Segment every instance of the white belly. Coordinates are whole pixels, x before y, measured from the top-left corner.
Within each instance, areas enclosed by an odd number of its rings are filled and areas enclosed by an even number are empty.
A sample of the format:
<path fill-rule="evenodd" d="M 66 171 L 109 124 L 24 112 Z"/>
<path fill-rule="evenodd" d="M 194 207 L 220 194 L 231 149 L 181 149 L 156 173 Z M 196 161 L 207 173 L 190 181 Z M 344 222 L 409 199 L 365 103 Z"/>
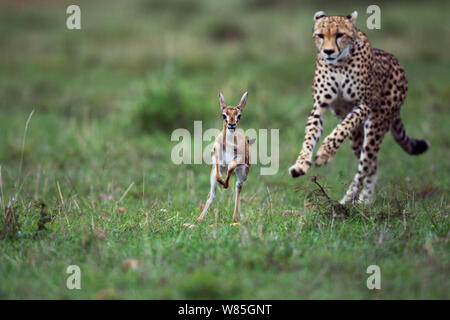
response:
<path fill-rule="evenodd" d="M 225 151 L 221 150 L 219 151 L 218 156 L 218 162 L 220 166 L 222 166 L 226 167 L 231 163 L 237 158 L 237 156 L 234 151 L 234 148 L 230 148 L 231 150 L 226 149 Z M 214 155 L 212 157 L 212 164 L 215 165 L 216 163 L 216 159 Z"/>
<path fill-rule="evenodd" d="M 227 173 L 228 167 L 228 165 L 232 163 L 233 161 L 237 159 L 242 161 L 242 163 L 238 163 L 237 169 L 243 167 L 241 168 L 246 168 L 247 164 L 244 163 L 244 159 L 241 157 L 237 158 L 237 156 L 235 153 L 233 148 L 230 148 L 231 150 L 226 149 L 225 151 L 219 153 L 219 163 L 220 171 L 222 175 Z M 213 154 L 212 160 L 213 166 L 214 164 L 215 166 L 216 162 L 214 155 Z"/>
<path fill-rule="evenodd" d="M 234 160 L 235 160 L 237 155 L 234 152 L 234 148 L 227 148 L 223 153 L 223 160 L 222 164 L 224 165 L 228 165 Z M 230 149 L 232 150 L 229 150 Z"/>

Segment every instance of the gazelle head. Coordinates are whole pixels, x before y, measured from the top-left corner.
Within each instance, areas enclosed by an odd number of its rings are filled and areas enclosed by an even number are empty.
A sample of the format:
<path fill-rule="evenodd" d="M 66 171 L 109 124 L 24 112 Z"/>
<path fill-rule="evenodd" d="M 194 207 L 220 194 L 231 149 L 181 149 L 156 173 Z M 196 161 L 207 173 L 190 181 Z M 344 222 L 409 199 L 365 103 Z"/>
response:
<path fill-rule="evenodd" d="M 222 93 L 219 93 L 219 98 L 220 106 L 224 123 L 228 131 L 233 132 L 235 131 L 238 123 L 240 119 L 242 111 L 246 104 L 248 96 L 248 92 L 245 92 L 242 97 L 239 104 L 236 106 L 227 106 L 225 103 L 224 97 Z"/>

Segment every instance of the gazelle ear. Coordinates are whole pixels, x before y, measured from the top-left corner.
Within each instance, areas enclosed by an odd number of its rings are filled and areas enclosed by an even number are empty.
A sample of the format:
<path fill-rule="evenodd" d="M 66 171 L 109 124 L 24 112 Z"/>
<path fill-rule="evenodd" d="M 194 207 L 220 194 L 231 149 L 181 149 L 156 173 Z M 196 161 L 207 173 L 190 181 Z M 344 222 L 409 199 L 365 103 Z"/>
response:
<path fill-rule="evenodd" d="M 354 11 L 354 12 L 346 16 L 346 18 L 350 20 L 353 24 L 356 24 L 357 17 L 358 15 L 357 11 Z"/>
<path fill-rule="evenodd" d="M 323 11 L 319 11 L 315 13 L 314 16 L 314 21 L 316 21 L 324 17 L 326 17 L 326 15 Z"/>
<path fill-rule="evenodd" d="M 222 110 L 226 108 L 226 104 L 225 103 L 223 94 L 220 91 L 219 96 L 219 101 L 221 109 Z"/>
<path fill-rule="evenodd" d="M 242 97 L 238 106 L 237 107 L 242 110 L 245 106 L 247 101 L 248 96 L 248 92 L 245 92 Z"/>

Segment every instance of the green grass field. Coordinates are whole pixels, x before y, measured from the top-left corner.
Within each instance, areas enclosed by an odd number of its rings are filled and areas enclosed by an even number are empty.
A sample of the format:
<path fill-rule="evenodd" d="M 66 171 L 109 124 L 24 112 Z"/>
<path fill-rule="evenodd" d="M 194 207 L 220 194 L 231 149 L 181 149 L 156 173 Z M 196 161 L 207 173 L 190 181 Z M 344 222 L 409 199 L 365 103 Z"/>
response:
<path fill-rule="evenodd" d="M 77 1 L 81 8 L 82 29 L 69 31 L 66 27 L 68 1 L 4 2 L 0 3 L 0 158 L 2 218 L 0 228 L 0 299 L 17 299 L 373 299 L 450 298 L 449 204 L 450 138 L 449 25 L 442 14 L 450 11 L 450 2 L 381 2 L 381 30 L 368 30 L 365 25 L 367 1 L 342 3 L 278 1 Z M 375 203 L 368 207 L 348 207 L 348 213 L 332 215 L 333 209 L 311 180 L 315 175 L 332 199 L 341 199 L 358 167 L 347 140 L 329 166 L 311 169 L 308 175 L 294 180 L 286 172 L 300 150 L 306 118 L 312 107 L 311 87 L 314 70 L 315 48 L 311 37 L 312 15 L 319 10 L 342 15 L 359 10 L 358 27 L 367 34 L 373 46 L 394 53 L 407 72 L 409 93 L 401 114 L 409 135 L 429 140 L 432 148 L 421 157 L 408 156 L 387 134 L 379 155 L 379 177 Z M 221 90 L 230 104 L 236 104 L 245 89 L 250 93 L 240 128 L 279 129 L 279 169 L 277 175 L 259 176 L 260 165 L 253 166 L 243 190 L 240 216 L 241 226 L 230 226 L 233 207 L 232 190 L 220 189 L 205 222 L 194 229 L 181 228 L 184 223 L 193 223 L 209 190 L 209 165 L 174 165 L 171 161 L 171 132 L 178 127 L 193 130 L 193 120 L 203 120 L 203 128 L 220 128 L 221 121 L 217 96 Z M 66 289 L 66 267 L 77 264 L 81 270 L 81 290 Z M 381 270 L 381 290 L 367 290 L 367 266 L 378 265 Z M 339 122 L 329 112 L 324 119 L 324 138 Z M 142 261 L 140 270 L 124 270 L 122 265 L 128 257 Z M 207 227 L 216 222 L 220 227 Z"/>

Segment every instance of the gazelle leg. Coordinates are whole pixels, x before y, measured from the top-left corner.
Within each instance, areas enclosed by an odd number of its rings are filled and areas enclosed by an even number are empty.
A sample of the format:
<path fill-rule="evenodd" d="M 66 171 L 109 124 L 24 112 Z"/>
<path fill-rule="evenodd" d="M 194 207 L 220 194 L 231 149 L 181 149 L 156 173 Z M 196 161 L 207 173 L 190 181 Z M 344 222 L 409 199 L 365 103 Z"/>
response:
<path fill-rule="evenodd" d="M 218 182 L 226 188 L 228 187 L 228 184 L 226 187 L 225 186 L 225 182 L 222 178 L 220 168 L 217 152 L 216 148 L 213 149 L 213 150 L 215 162 L 214 166 L 215 166 L 216 177 L 215 175 L 216 182 Z"/>
<path fill-rule="evenodd" d="M 233 217 L 233 221 L 237 221 L 238 219 L 238 214 L 240 199 L 240 194 L 242 189 L 242 185 L 243 183 L 239 181 L 237 181 L 235 187 L 235 203 Z"/>
<path fill-rule="evenodd" d="M 231 175 L 234 171 L 238 165 L 238 161 L 236 159 L 229 164 L 227 172 L 227 177 L 226 175 L 224 187 L 225 189 L 228 188 L 229 182 L 229 178 L 230 180 Z"/>
<path fill-rule="evenodd" d="M 208 196 L 207 200 L 201 214 L 200 215 L 197 219 L 196 221 L 199 222 L 203 221 L 203 219 L 209 208 L 212 202 L 215 197 L 216 187 L 217 183 L 216 176 L 216 166 L 213 166 L 210 176 L 210 182 L 211 186 L 209 195 Z"/>
<path fill-rule="evenodd" d="M 242 188 L 243 183 L 246 181 L 248 174 L 248 168 L 245 166 L 240 166 L 236 168 L 235 172 L 237 181 L 236 180 L 235 191 L 235 204 L 233 216 L 233 220 L 236 221 L 238 220 L 238 213 L 240 201 L 240 195 Z"/>

